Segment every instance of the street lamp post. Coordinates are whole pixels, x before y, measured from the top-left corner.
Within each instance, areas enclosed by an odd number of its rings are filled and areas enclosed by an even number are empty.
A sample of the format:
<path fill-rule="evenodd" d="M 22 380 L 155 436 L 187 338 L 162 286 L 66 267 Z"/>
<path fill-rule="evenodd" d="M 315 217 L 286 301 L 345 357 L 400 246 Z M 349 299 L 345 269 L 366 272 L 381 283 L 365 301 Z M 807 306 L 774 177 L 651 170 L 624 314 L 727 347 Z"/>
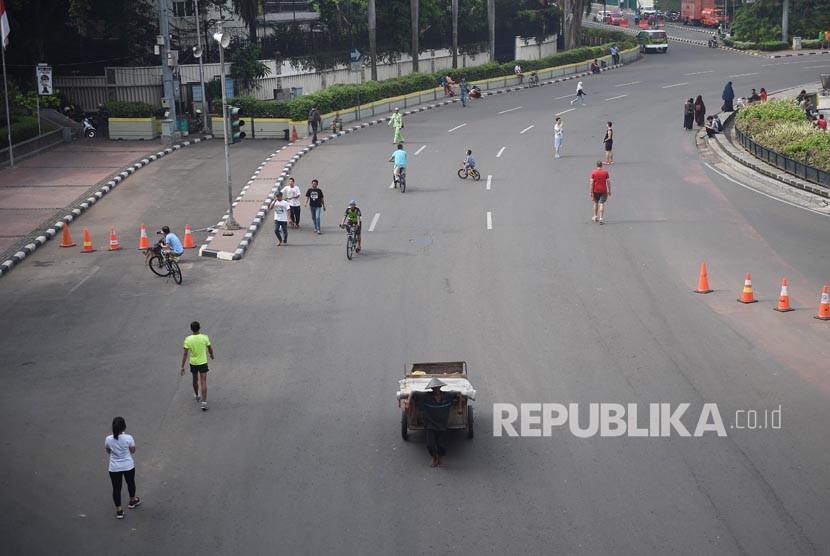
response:
<path fill-rule="evenodd" d="M 229 144 L 231 139 L 228 127 L 227 110 L 227 96 L 225 72 L 224 57 L 224 49 L 229 45 L 230 39 L 229 34 L 222 32 L 221 28 L 213 37 L 219 44 L 220 71 L 222 98 L 222 111 L 226 175 L 226 180 L 228 192 L 228 217 L 222 228 L 226 230 L 239 230 L 240 228 L 233 215 L 233 197 L 230 164 Z"/>
<path fill-rule="evenodd" d="M 205 87 L 203 65 L 203 51 L 201 42 L 200 21 L 200 15 L 199 11 L 198 0 L 194 0 L 194 4 L 196 20 L 197 46 L 194 52 L 199 62 L 199 71 L 202 100 L 202 126 L 203 130 L 210 131 L 211 127 L 207 116 L 209 109 L 206 89 Z"/>

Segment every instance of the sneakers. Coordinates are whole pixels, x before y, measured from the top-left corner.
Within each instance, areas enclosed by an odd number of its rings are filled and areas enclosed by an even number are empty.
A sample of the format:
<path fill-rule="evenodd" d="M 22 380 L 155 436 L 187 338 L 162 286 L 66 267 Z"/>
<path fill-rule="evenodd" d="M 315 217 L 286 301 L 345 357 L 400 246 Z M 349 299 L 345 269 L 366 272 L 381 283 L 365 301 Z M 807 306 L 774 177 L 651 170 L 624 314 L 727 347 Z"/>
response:
<path fill-rule="evenodd" d="M 128 509 L 133 509 L 141 505 L 141 499 L 137 496 L 134 501 L 131 501 L 128 505 Z"/>
<path fill-rule="evenodd" d="M 320 229 L 316 230 L 316 233 L 319 235 L 321 235 L 321 231 L 319 230 Z"/>
<path fill-rule="evenodd" d="M 201 407 L 202 411 L 207 411 L 208 409 L 207 402 L 203 401 L 201 404 Z"/>
<path fill-rule="evenodd" d="M 194 400 L 197 402 L 201 401 L 200 400 L 200 395 L 196 393 L 194 393 Z"/>
<path fill-rule="evenodd" d="M 558 153 L 556 153 L 555 156 L 556 159 L 561 158 L 560 154 Z"/>
<path fill-rule="evenodd" d="M 124 519 L 124 510 L 115 510 L 115 519 Z"/>

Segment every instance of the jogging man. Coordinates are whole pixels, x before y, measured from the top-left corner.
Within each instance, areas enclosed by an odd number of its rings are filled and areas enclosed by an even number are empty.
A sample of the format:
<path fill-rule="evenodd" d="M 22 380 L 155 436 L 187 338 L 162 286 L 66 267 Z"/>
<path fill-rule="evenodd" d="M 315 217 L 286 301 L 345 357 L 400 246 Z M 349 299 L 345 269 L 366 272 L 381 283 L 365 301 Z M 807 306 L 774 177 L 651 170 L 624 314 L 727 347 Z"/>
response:
<path fill-rule="evenodd" d="M 554 138 L 555 154 L 555 158 L 560 158 L 560 150 L 562 146 L 563 140 L 563 123 L 560 117 L 556 117 L 555 121 L 554 130 Z"/>
<path fill-rule="evenodd" d="M 393 187 L 397 188 L 398 179 L 397 179 L 401 168 L 405 169 L 407 166 L 407 152 L 403 148 L 403 144 L 399 143 L 397 146 L 397 150 L 393 153 L 388 162 L 394 162 L 393 175 Z"/>
<path fill-rule="evenodd" d="M 355 251 L 360 252 L 362 248 L 362 240 L 361 236 L 362 222 L 362 214 L 360 210 L 356 205 L 356 200 L 350 200 L 349 205 L 346 209 L 342 223 L 339 225 L 343 229 L 347 224 L 356 226 L 355 231 L 358 243 Z"/>
<path fill-rule="evenodd" d="M 172 232 L 168 226 L 162 226 L 162 233 L 165 235 L 162 246 L 170 251 L 171 255 L 174 257 L 179 257 L 183 254 L 184 250 L 183 246 L 179 238 Z"/>
<path fill-rule="evenodd" d="M 210 360 L 214 360 L 214 353 L 208 336 L 200 333 L 200 322 L 194 321 L 190 324 L 191 334 L 184 340 L 182 362 L 180 372 L 181 376 L 184 376 L 185 370 L 185 365 L 189 355 L 190 363 L 190 369 L 192 374 L 194 397 L 197 402 L 201 400 L 201 408 L 204 412 L 208 409 L 207 402 L 207 394 L 206 375 L 209 370 L 207 362 L 207 356 L 209 352 Z M 200 398 L 199 382 L 201 382 L 201 396 Z"/>
<path fill-rule="evenodd" d="M 593 202 L 593 214 L 592 221 L 604 224 L 604 206 L 608 198 L 611 194 L 610 179 L 609 173 L 603 167 L 602 161 L 597 161 L 596 168 L 591 174 L 589 182 L 590 184 L 589 195 Z"/>

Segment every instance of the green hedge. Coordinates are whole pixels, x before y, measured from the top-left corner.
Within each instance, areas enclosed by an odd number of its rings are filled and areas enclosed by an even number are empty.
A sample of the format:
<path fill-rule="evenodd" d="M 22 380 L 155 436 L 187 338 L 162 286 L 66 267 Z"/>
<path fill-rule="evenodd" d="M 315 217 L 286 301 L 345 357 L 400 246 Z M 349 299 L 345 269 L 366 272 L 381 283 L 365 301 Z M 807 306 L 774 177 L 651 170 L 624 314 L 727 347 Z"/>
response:
<path fill-rule="evenodd" d="M 157 108 L 150 104 L 141 102 L 121 101 L 109 101 L 104 108 L 110 117 L 125 118 L 143 118 L 152 117 L 156 114 Z"/>
<path fill-rule="evenodd" d="M 15 144 L 32 138 L 38 136 L 38 127 L 37 118 L 32 116 L 12 116 L 11 134 L 12 138 L 12 143 Z M 0 137 L 5 141 L 8 135 L 8 128 L 4 120 L 2 128 L 0 126 Z"/>
<path fill-rule="evenodd" d="M 348 109 L 354 106 L 438 87 L 442 72 L 422 72 L 382 81 L 369 81 L 360 85 L 348 84 L 336 84 L 316 92 L 304 95 L 288 101 L 258 100 L 253 97 L 242 96 L 227 100 L 228 104 L 239 107 L 242 116 L 253 117 L 289 118 L 300 121 L 305 121 L 311 108 L 316 106 L 322 114 Z M 636 46 L 636 42 L 633 37 L 620 33 L 607 33 L 610 42 L 602 46 L 584 47 L 570 50 L 537 60 L 520 60 L 502 64 L 494 62 L 472 67 L 450 70 L 449 74 L 455 82 L 464 75 L 468 82 L 513 75 L 515 63 L 519 64 L 525 72 L 587 61 L 607 55 L 612 41 L 616 42 L 622 50 Z M 213 100 L 213 113 L 221 113 L 221 100 Z"/>
<path fill-rule="evenodd" d="M 783 41 L 769 41 L 757 43 L 753 42 L 736 41 L 728 38 L 722 40 L 726 46 L 729 46 L 739 50 L 749 50 L 772 51 L 785 50 L 791 48 L 790 43 Z M 819 42 L 817 41 L 804 41 L 807 42 Z"/>

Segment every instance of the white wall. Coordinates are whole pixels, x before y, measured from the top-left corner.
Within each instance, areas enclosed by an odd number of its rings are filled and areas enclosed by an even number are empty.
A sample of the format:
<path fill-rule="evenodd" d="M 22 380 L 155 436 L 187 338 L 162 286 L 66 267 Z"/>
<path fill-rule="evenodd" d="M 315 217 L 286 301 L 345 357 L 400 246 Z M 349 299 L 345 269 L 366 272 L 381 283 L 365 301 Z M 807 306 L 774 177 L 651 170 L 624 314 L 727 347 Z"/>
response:
<path fill-rule="evenodd" d="M 546 38 L 543 42 L 539 43 L 535 38 L 528 39 L 517 36 L 515 38 L 514 59 L 519 60 L 534 60 L 546 57 L 557 53 L 557 35 L 553 35 Z"/>

